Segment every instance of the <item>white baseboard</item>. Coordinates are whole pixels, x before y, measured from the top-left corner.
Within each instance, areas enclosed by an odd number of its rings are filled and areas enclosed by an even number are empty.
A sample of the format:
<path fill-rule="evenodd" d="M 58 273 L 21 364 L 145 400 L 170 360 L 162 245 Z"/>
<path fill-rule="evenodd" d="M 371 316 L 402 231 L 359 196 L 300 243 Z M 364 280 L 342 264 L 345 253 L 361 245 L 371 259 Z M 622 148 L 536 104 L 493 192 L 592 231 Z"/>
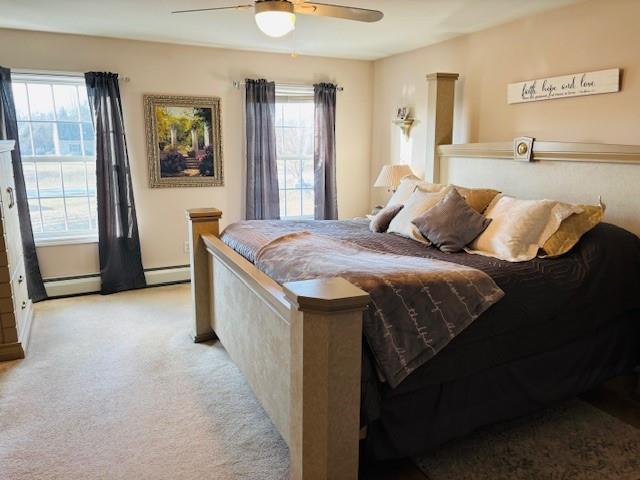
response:
<path fill-rule="evenodd" d="M 183 267 L 175 267 L 145 271 L 145 277 L 148 286 L 162 285 L 163 284 L 181 282 L 190 281 L 190 267 L 187 266 Z"/>
<path fill-rule="evenodd" d="M 45 289 L 49 298 L 61 297 L 66 296 L 100 292 L 100 280 L 99 276 L 85 276 L 87 277 L 69 278 L 63 278 L 52 280 L 44 280 Z"/>
<path fill-rule="evenodd" d="M 46 291 L 48 296 L 51 298 L 92 293 L 96 293 L 100 291 L 100 279 L 98 274 L 80 277 L 58 278 L 44 281 Z M 188 266 L 180 266 L 157 269 L 153 269 L 145 271 L 145 277 L 148 286 L 156 286 L 166 284 L 189 281 L 190 279 L 190 270 Z"/>

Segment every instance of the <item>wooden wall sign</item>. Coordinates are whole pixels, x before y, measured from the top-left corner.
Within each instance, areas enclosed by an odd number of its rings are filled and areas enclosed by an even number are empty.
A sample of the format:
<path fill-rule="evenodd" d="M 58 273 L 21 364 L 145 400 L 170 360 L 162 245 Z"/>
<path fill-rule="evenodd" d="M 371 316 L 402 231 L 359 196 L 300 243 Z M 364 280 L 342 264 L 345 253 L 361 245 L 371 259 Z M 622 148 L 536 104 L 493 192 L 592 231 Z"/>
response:
<path fill-rule="evenodd" d="M 620 88 L 620 69 L 609 69 L 599 71 L 578 73 L 564 76 L 552 77 L 513 83 L 509 84 L 507 91 L 509 104 L 537 101 L 560 98 L 618 92 Z"/>

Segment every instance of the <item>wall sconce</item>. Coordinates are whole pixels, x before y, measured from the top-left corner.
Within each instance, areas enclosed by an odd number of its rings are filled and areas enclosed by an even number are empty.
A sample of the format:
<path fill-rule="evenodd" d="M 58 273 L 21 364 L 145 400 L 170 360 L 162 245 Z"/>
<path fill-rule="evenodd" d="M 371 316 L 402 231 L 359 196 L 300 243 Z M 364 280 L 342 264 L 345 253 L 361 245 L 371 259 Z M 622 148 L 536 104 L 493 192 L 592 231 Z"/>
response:
<path fill-rule="evenodd" d="M 399 107 L 396 113 L 396 117 L 393 123 L 399 126 L 402 131 L 406 140 L 410 137 L 410 132 L 414 123 L 415 119 L 411 115 L 409 107 Z"/>

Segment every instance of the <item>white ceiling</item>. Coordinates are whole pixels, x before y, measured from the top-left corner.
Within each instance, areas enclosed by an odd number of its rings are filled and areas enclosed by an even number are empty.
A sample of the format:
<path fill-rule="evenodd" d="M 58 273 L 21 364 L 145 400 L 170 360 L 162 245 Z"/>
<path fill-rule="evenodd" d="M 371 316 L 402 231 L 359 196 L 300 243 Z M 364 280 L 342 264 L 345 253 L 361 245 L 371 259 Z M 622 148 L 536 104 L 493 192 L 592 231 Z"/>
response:
<path fill-rule="evenodd" d="M 296 31 L 281 39 L 271 39 L 257 29 L 251 11 L 225 11 L 172 15 L 171 10 L 235 5 L 252 2 L 240 0 L 0 0 L 0 27 L 81 34 L 264 51 L 283 52 L 361 59 L 376 59 L 438 42 L 542 11 L 574 3 L 579 0 L 323 0 L 329 3 L 382 10 L 386 16 L 381 22 L 370 24 L 336 19 L 298 15 Z"/>

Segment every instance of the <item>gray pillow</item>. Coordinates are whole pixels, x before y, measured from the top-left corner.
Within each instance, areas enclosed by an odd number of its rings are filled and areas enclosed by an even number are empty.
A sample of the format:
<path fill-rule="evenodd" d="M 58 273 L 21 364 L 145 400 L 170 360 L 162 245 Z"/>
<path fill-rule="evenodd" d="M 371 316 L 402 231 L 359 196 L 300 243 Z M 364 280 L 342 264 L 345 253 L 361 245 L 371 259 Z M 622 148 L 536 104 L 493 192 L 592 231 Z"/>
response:
<path fill-rule="evenodd" d="M 402 209 L 405 206 L 401 204 L 399 205 L 389 205 L 380 210 L 371 221 L 369 227 L 372 232 L 381 233 L 386 232 L 390 224 L 393 219 Z"/>
<path fill-rule="evenodd" d="M 459 193 L 456 189 L 451 189 L 443 199 L 419 217 L 415 218 L 412 222 L 419 230 L 422 235 L 444 252 L 450 253 L 457 252 L 461 250 L 487 228 L 491 221 L 472 208 Z"/>

